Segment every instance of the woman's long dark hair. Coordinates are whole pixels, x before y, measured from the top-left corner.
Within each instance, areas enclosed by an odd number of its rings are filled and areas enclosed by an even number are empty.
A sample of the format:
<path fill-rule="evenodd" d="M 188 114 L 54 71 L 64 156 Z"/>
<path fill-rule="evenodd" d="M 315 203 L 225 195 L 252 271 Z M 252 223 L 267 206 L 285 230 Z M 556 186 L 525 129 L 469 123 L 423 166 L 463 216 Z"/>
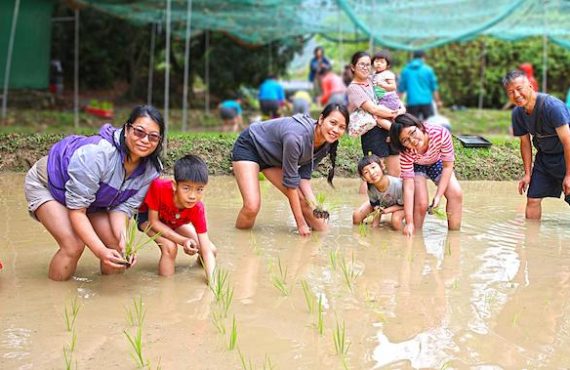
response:
<path fill-rule="evenodd" d="M 159 127 L 160 134 L 161 138 L 155 150 L 147 157 L 158 171 L 162 172 L 162 165 L 160 161 L 160 157 L 162 152 L 165 133 L 165 124 L 162 115 L 155 107 L 148 105 L 139 105 L 132 110 L 129 117 L 123 126 L 120 137 L 120 141 L 121 149 L 125 151 L 130 156 L 130 152 L 125 140 L 125 133 L 127 126 L 132 124 L 140 117 L 147 117 L 154 121 Z"/>
<path fill-rule="evenodd" d="M 350 117 L 347 107 L 344 105 L 335 103 L 331 103 L 326 106 L 321 113 L 320 118 L 324 119 L 330 115 L 333 111 L 337 111 L 341 113 L 345 119 L 348 128 Z M 331 144 L 329 151 L 329 159 L 331 163 L 331 167 L 329 170 L 327 177 L 327 181 L 330 186 L 334 188 L 333 180 L 335 173 L 336 162 L 337 152 L 339 142 L 338 140 Z"/>
<path fill-rule="evenodd" d="M 401 152 L 407 149 L 402 145 L 400 139 L 400 134 L 404 128 L 409 127 L 416 126 L 421 130 L 425 132 L 425 128 L 421 121 L 414 116 L 408 113 L 404 113 L 396 117 L 390 128 L 389 134 L 390 138 L 390 142 L 393 148 L 398 152 Z"/>

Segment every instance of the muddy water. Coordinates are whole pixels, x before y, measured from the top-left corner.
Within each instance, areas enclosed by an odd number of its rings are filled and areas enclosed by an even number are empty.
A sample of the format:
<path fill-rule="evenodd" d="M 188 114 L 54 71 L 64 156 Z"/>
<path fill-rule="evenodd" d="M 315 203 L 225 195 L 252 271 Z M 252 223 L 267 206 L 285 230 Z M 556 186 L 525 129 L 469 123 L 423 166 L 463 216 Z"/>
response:
<path fill-rule="evenodd" d="M 48 262 L 57 248 L 49 234 L 26 214 L 21 174 L 1 174 L 0 179 L 0 257 L 5 267 L 0 273 L 0 369 L 48 369 L 65 367 L 63 347 L 69 344 L 72 335 L 66 330 L 64 312 L 75 296 L 81 306 L 75 323 L 76 343 L 71 359 L 81 369 L 127 369 L 136 367 L 124 331 L 135 333 L 126 316 L 134 298 L 141 297 L 146 311 L 142 329 L 143 355 L 155 369 L 225 369 L 242 367 L 238 350 L 228 351 L 229 335 L 235 317 L 238 346 L 246 362 L 257 368 L 299 369 L 370 368 L 487 368 L 500 369 L 570 367 L 570 210 L 562 201 L 546 200 L 542 224 L 530 224 L 523 221 L 524 199 L 515 194 L 516 183 L 464 182 L 465 195 L 464 227 L 461 233 L 447 233 L 444 223 L 430 215 L 423 234 L 410 241 L 385 227 L 363 233 L 351 225 L 351 210 L 365 199 L 356 193 L 357 180 L 337 179 L 334 192 L 323 181 L 316 181 L 316 190 L 327 191 L 332 232 L 303 239 L 294 234 L 294 223 L 284 197 L 263 182 L 262 211 L 253 232 L 234 230 L 233 221 L 241 202 L 233 178 L 212 178 L 206 196 L 210 233 L 219 250 L 219 265 L 229 273 L 229 284 L 235 289 L 228 317 L 217 321 L 227 332 L 221 335 L 212 321 L 222 310 L 204 283 L 202 271 L 191 257 L 179 253 L 175 277 L 159 278 L 156 274 L 159 251 L 155 247 L 142 250 L 137 267 L 121 276 L 105 277 L 99 276 L 97 259 L 87 250 L 72 282 L 54 283 L 46 279 Z M 323 334 L 319 334 L 317 309 L 309 313 L 301 284 L 305 280 L 312 297 L 321 297 Z M 344 360 L 336 354 L 333 337 L 337 323 L 345 325 L 348 350 Z M 285 296 L 272 283 L 279 274 L 278 261 L 287 272 L 285 281 L 289 294 Z M 342 260 L 351 278 L 344 279 Z"/>

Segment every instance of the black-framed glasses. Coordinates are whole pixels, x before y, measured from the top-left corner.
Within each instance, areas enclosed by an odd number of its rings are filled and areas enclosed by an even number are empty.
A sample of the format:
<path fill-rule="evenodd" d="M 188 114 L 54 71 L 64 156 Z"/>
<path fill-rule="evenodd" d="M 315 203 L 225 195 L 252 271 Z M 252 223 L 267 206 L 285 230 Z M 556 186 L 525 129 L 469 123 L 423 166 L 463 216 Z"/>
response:
<path fill-rule="evenodd" d="M 406 138 L 402 139 L 401 138 L 401 143 L 403 146 L 407 146 L 410 142 L 412 137 L 417 137 L 417 133 L 418 129 L 417 127 L 414 127 Z"/>
<path fill-rule="evenodd" d="M 148 137 L 149 142 L 154 143 L 159 143 L 161 139 L 161 135 L 160 135 L 156 133 L 148 133 L 143 129 L 139 127 L 136 127 L 131 124 L 127 124 L 129 125 L 127 126 L 131 128 L 133 133 L 137 138 L 142 139 Z"/>
<path fill-rule="evenodd" d="M 362 63 L 357 63 L 356 66 L 361 69 L 369 69 L 371 68 L 371 64 L 360 62 Z"/>

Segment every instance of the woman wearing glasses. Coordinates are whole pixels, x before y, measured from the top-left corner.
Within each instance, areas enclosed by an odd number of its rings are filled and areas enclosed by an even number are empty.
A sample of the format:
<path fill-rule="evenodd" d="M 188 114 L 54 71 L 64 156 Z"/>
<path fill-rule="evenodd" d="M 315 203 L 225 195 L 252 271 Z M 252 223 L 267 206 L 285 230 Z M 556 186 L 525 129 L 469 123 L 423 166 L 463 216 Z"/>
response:
<path fill-rule="evenodd" d="M 387 173 L 392 176 L 398 177 L 400 173 L 398 154 L 391 148 L 387 142 L 391 121 L 396 115 L 404 112 L 406 110 L 391 110 L 383 106 L 377 105 L 375 101 L 375 94 L 373 84 L 371 78 L 371 60 L 370 55 L 366 52 L 361 51 L 356 53 L 352 56 L 351 63 L 351 67 L 354 76 L 352 81 L 347 90 L 348 106 L 349 113 L 351 113 L 360 108 L 376 117 L 378 125 L 362 135 L 361 140 L 362 149 L 364 155 L 374 154 L 383 159 L 386 159 Z"/>
<path fill-rule="evenodd" d="M 43 224 L 59 245 L 59 249 L 52 258 L 49 268 L 49 278 L 58 281 L 70 279 L 86 245 L 100 260 L 101 273 L 106 274 L 120 272 L 134 261 L 125 261 L 123 256 L 127 223 L 142 201 L 152 180 L 159 176 L 162 166 L 159 159 L 162 148 L 165 127 L 162 116 L 156 108 L 149 106 L 138 106 L 131 113 L 129 118 L 120 130 L 108 124 L 103 126 L 98 135 L 88 137 L 73 135 L 66 137 L 53 146 L 46 157 L 41 158 L 27 173 L 25 181 L 25 193 L 30 214 Z"/>
<path fill-rule="evenodd" d="M 390 138 L 394 148 L 400 151 L 401 176 L 403 181 L 404 212 L 406 224 L 403 231 L 405 235 L 410 236 L 414 233 L 414 228 L 422 228 L 426 212 L 438 208 L 442 195 L 447 199 L 446 210 L 449 230 L 459 230 L 461 225 L 463 196 L 461 188 L 453 169 L 455 157 L 451 136 L 448 130 L 442 126 L 423 123 L 411 114 L 407 113 L 397 116 L 390 130 Z M 438 188 L 430 205 L 426 179 L 430 178 Z"/>

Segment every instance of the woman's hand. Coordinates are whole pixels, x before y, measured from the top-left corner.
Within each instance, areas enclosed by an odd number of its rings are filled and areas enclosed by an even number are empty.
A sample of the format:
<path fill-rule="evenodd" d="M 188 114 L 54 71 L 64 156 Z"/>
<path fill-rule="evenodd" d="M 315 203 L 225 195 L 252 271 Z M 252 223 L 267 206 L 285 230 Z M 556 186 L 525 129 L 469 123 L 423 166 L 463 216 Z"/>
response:
<path fill-rule="evenodd" d="M 116 269 L 123 269 L 127 267 L 127 262 L 131 261 L 125 261 L 124 257 L 117 250 L 109 248 L 105 248 L 98 257 L 103 265 L 109 267 Z"/>
<path fill-rule="evenodd" d="M 298 231 L 300 235 L 304 237 L 309 236 L 311 235 L 311 231 L 310 227 L 306 224 L 298 226 Z"/>
<path fill-rule="evenodd" d="M 185 253 L 191 256 L 199 252 L 197 242 L 191 238 L 187 238 L 182 245 Z"/>
<path fill-rule="evenodd" d="M 409 237 L 413 236 L 414 232 L 414 226 L 411 222 L 410 224 L 406 224 L 403 229 L 403 234 Z"/>
<path fill-rule="evenodd" d="M 441 199 L 439 195 L 435 195 L 431 204 L 429 207 L 431 209 L 439 208 L 438 207 Z"/>

